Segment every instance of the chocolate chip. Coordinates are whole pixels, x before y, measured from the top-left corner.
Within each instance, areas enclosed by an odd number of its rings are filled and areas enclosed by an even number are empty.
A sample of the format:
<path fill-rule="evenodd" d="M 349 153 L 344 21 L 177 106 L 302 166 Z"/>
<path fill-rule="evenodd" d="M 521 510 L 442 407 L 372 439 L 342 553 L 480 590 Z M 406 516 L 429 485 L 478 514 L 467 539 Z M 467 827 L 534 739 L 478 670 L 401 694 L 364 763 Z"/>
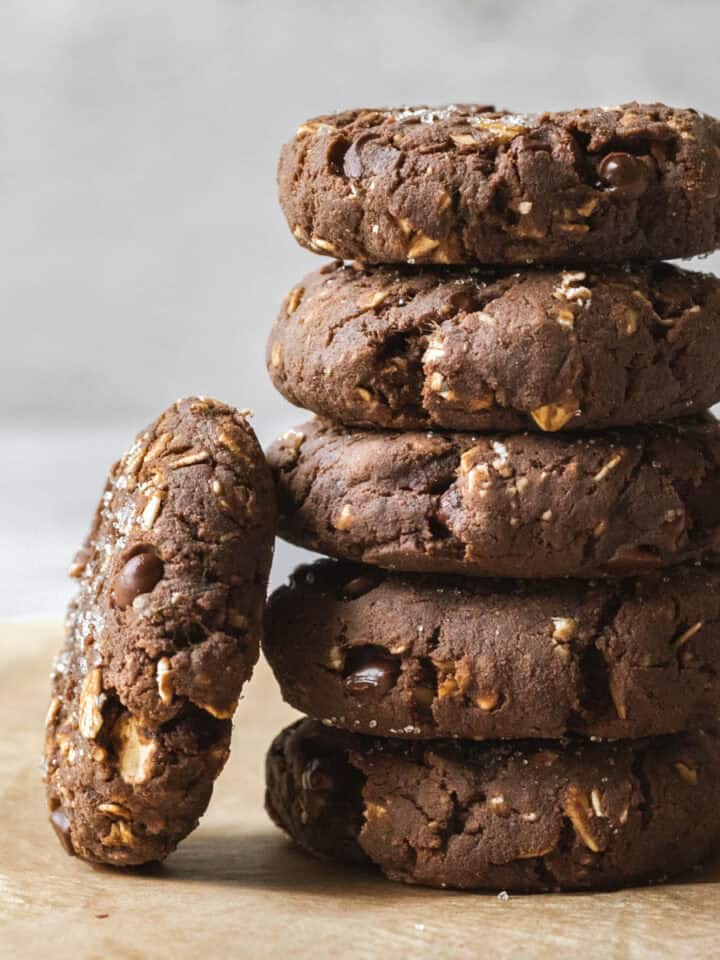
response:
<path fill-rule="evenodd" d="M 391 690 L 395 684 L 399 671 L 400 664 L 398 658 L 387 654 L 382 648 L 367 646 L 350 650 L 346 658 L 344 686 L 347 691 L 354 696 L 383 696 Z"/>
<path fill-rule="evenodd" d="M 113 586 L 114 597 L 117 604 L 121 609 L 130 605 L 137 596 L 151 591 L 163 576 L 164 567 L 162 561 L 151 547 L 134 554 L 126 561 L 115 579 Z"/>
<path fill-rule="evenodd" d="M 334 779 L 327 767 L 320 758 L 314 758 L 304 767 L 301 777 L 301 781 L 302 789 L 306 791 L 330 791 L 334 786 Z"/>
<path fill-rule="evenodd" d="M 375 134 L 372 132 L 367 132 L 355 138 L 347 150 L 344 156 L 343 168 L 344 176 L 352 178 L 358 178 L 362 176 L 364 172 L 361 154 L 363 146 L 374 138 Z"/>
<path fill-rule="evenodd" d="M 364 169 L 370 174 L 375 175 L 388 173 L 396 168 L 400 162 L 402 155 L 400 151 L 391 147 L 383 147 L 379 145 L 371 144 L 363 153 L 362 159 Z"/>
<path fill-rule="evenodd" d="M 343 172 L 346 177 L 357 178 L 367 175 L 375 175 L 387 172 L 394 168 L 400 160 L 401 153 L 393 147 L 385 146 L 378 142 L 375 132 L 370 131 L 356 138 L 344 155 L 343 166 Z"/>
<path fill-rule="evenodd" d="M 598 176 L 610 187 L 611 191 L 629 199 L 636 199 L 644 193 L 649 185 L 650 178 L 648 169 L 641 159 L 626 153 L 617 152 L 606 155 L 598 166 Z"/>
<path fill-rule="evenodd" d="M 76 855 L 71 841 L 69 819 L 62 808 L 57 808 L 50 814 L 50 822 L 62 845 L 68 855 Z"/>
<path fill-rule="evenodd" d="M 353 143 L 345 154 L 343 170 L 345 177 L 358 178 L 362 176 L 363 170 L 357 144 Z"/>
<path fill-rule="evenodd" d="M 376 693 L 381 696 L 388 692 L 394 684 L 396 672 L 387 662 L 381 661 L 366 664 L 345 678 L 345 687 L 353 694 Z"/>

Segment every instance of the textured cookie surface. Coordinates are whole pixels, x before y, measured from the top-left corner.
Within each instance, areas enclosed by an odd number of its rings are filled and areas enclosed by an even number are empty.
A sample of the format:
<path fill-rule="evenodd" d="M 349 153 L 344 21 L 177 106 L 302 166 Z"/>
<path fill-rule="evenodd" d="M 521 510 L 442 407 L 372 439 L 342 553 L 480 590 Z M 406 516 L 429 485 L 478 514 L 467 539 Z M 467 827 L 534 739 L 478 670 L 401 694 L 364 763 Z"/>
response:
<path fill-rule="evenodd" d="M 271 560 L 275 518 L 272 477 L 247 419 L 234 409 L 206 398 L 189 398 L 172 406 L 142 434 L 110 473 L 90 534 L 71 571 L 79 580 L 79 590 L 69 610 L 65 648 L 55 663 L 46 731 L 46 778 L 51 820 L 67 849 L 88 860 L 126 866 L 163 858 L 196 825 L 209 800 L 213 782 L 228 757 L 231 719 L 244 682 L 249 678 L 258 655 L 266 584 Z"/>
<path fill-rule="evenodd" d="M 376 568 L 326 561 L 298 568 L 289 583 L 270 597 L 263 648 L 287 701 L 295 708 L 330 725 L 361 733 L 410 738 L 458 737 L 467 739 L 558 738 L 570 733 L 607 738 L 648 736 L 717 725 L 720 714 L 720 573 L 692 566 L 636 579 L 592 581 L 521 581 L 387 574 Z"/>
<path fill-rule="evenodd" d="M 535 741 L 481 744 L 462 741 L 407 742 L 364 737 L 325 728 L 318 721 L 304 720 L 280 733 L 267 755 L 267 809 L 274 821 L 305 849 L 324 859 L 376 863 L 391 879 L 433 886 L 526 891 L 600 889 L 665 878 L 701 862 L 715 850 L 720 832 L 720 749 L 714 736 L 689 734 L 614 743 Z"/>
<path fill-rule="evenodd" d="M 280 202 L 296 240 L 317 253 L 372 262 L 525 264 L 535 262 L 617 262 L 630 258 L 681 258 L 715 249 L 720 241 L 720 122 L 691 110 L 629 103 L 622 106 L 530 115 L 498 113 L 479 105 L 348 111 L 306 121 L 281 152 L 278 175 Z"/>
<path fill-rule="evenodd" d="M 466 269 L 341 266 L 337 261 L 308 276 L 289 293 L 268 341 L 268 369 L 276 387 L 292 403 L 345 425 L 408 429 L 428 427 L 488 430 L 535 428 L 550 431 L 625 425 L 662 420 L 703 411 L 720 400 L 720 282 L 715 277 L 676 269 L 666 264 L 610 269 L 524 271 L 513 274 Z"/>
<path fill-rule="evenodd" d="M 717 553 L 720 537 L 720 426 L 711 418 L 667 425 L 564 437 L 547 434 L 387 433 L 342 430 L 317 419 L 285 434 L 268 452 L 279 492 L 279 533 L 292 543 L 336 557 L 407 571 L 522 577 L 629 575 Z"/>

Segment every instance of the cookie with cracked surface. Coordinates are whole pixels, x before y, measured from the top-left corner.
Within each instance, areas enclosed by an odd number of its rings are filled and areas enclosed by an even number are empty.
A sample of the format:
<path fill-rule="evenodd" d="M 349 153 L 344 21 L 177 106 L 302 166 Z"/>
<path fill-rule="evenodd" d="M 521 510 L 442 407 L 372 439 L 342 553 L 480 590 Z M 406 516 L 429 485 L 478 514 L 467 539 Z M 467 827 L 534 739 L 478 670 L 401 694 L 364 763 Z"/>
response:
<path fill-rule="evenodd" d="M 437 887 L 526 891 L 604 889 L 663 879 L 700 863 L 714 852 L 720 838 L 717 804 L 720 799 L 720 746 L 715 735 L 694 734 L 601 743 L 582 741 L 517 741 L 505 744 L 458 741 L 414 742 L 374 738 L 328 729 L 317 721 L 303 720 L 281 732 L 268 752 L 266 806 L 271 818 L 303 848 L 322 859 L 376 864 L 392 880 Z"/>
<path fill-rule="evenodd" d="M 700 419 L 568 437 L 549 434 L 493 434 L 350 431 L 317 419 L 287 433 L 269 449 L 268 458 L 276 477 L 280 508 L 279 532 L 288 542 L 339 558 L 405 571 L 511 577 L 587 577 L 633 575 L 686 561 L 713 557 L 720 547 L 720 426 L 711 416 Z"/>
<path fill-rule="evenodd" d="M 87 860 L 124 866 L 162 859 L 195 827 L 209 800 L 214 780 L 228 756 L 232 715 L 244 683 L 249 679 L 258 656 L 265 592 L 274 539 L 275 505 L 270 471 L 247 419 L 231 407 L 206 398 L 191 398 L 176 402 L 151 425 L 112 468 L 89 535 L 70 572 L 79 580 L 78 592 L 69 609 L 65 647 L 55 662 L 45 744 L 46 780 L 51 820 L 67 850 Z"/>
<path fill-rule="evenodd" d="M 634 579 L 524 581 L 390 574 L 376 568 L 332 561 L 297 568 L 288 585 L 278 588 L 269 599 L 263 648 L 288 703 L 303 713 L 354 732 L 412 739 L 458 737 L 466 739 L 557 738 L 572 734 L 608 738 L 651 736 L 716 725 L 720 698 L 720 572 L 690 566 Z"/>
<path fill-rule="evenodd" d="M 710 275 L 689 272 L 661 263 L 633 267 L 578 270 L 526 270 L 512 274 L 471 269 L 344 266 L 336 261 L 309 275 L 289 293 L 269 338 L 267 364 L 274 385 L 291 402 L 344 425 L 404 429 L 441 428 L 489 430 L 574 430 L 652 422 L 702 412 L 720 400 L 720 280 Z"/>
<path fill-rule="evenodd" d="M 720 245 L 720 121 L 693 110 L 632 102 L 620 106 L 528 115 L 501 113 L 480 105 L 346 111 L 306 121 L 281 151 L 278 172 L 280 202 L 293 235 L 304 246 L 317 253 L 375 263 L 473 263 L 498 264 L 618 262 L 628 259 L 672 259 L 708 252 Z"/>

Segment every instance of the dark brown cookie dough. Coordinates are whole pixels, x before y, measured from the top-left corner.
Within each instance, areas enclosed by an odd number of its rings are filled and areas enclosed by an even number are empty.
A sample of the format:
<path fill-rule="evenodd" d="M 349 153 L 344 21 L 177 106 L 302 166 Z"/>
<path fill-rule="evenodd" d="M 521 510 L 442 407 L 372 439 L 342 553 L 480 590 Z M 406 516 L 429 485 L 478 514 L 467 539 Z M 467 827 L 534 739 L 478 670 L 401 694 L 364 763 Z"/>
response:
<path fill-rule="evenodd" d="M 528 891 L 602 889 L 667 878 L 700 863 L 716 849 L 720 835 L 720 747 L 715 735 L 691 734 L 610 743 L 539 741 L 483 744 L 459 741 L 409 742 L 365 737 L 324 728 L 318 721 L 303 720 L 281 732 L 268 753 L 266 806 L 272 819 L 306 850 L 322 859 L 376 863 L 390 879 L 438 887 Z"/>
<path fill-rule="evenodd" d="M 280 511 L 279 534 L 292 543 L 339 558 L 407 571 L 517 577 L 586 577 L 638 574 L 691 559 L 712 558 L 720 545 L 720 425 L 710 418 L 564 438 L 548 434 L 390 433 L 347 431 L 317 419 L 285 434 L 269 451 L 268 459 L 275 472 Z"/>
<path fill-rule="evenodd" d="M 720 399 L 720 280 L 708 275 L 683 271 L 666 264 L 582 270 L 527 270 L 512 274 L 467 269 L 344 266 L 337 261 L 308 276 L 289 293 L 268 341 L 268 369 L 276 387 L 290 402 L 345 425 L 405 429 L 432 427 L 491 430 L 538 428 L 549 431 L 627 425 L 668 419 L 706 410 Z"/>
<path fill-rule="evenodd" d="M 720 122 L 693 110 L 629 103 L 621 106 L 529 115 L 498 113 L 479 105 L 348 111 L 306 121 L 281 152 L 278 175 L 280 201 L 292 232 L 302 245 L 320 254 L 372 262 L 524 264 L 529 263 L 618 262 L 626 259 L 686 257 L 713 250 L 720 244 Z"/>
<path fill-rule="evenodd" d="M 556 738 L 572 733 L 605 738 L 642 737 L 716 725 L 720 715 L 720 572 L 691 567 L 634 579 L 522 581 L 388 574 L 376 568 L 330 561 L 297 568 L 288 586 L 281 587 L 270 597 L 263 648 L 288 704 L 328 724 L 361 733 L 415 739 L 458 737 L 467 739 Z"/>
<path fill-rule="evenodd" d="M 229 407 L 204 397 L 178 401 L 155 421 L 111 470 L 90 534 L 71 571 L 79 580 L 78 593 L 69 610 L 66 645 L 55 664 L 46 731 L 46 780 L 51 819 L 67 849 L 88 860 L 126 866 L 163 858 L 198 824 L 229 751 L 230 721 L 242 689 L 257 659 L 275 524 L 275 508 L 270 471 L 246 417 Z"/>

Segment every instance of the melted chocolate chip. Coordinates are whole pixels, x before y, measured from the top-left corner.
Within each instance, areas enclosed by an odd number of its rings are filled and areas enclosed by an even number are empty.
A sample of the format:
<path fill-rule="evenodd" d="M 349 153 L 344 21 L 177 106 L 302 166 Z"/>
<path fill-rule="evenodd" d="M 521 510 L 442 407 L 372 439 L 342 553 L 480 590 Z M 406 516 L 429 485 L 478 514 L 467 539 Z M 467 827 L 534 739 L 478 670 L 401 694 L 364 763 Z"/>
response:
<path fill-rule="evenodd" d="M 113 586 L 114 597 L 117 604 L 121 609 L 130 605 L 137 596 L 151 591 L 163 576 L 164 567 L 162 561 L 151 547 L 132 555 L 125 563 L 116 577 Z"/>
<path fill-rule="evenodd" d="M 366 133 L 356 138 L 351 144 L 344 157 L 343 172 L 346 177 L 355 178 L 360 178 L 363 174 L 363 168 L 361 156 L 362 145 L 375 136 L 371 133 Z"/>
<path fill-rule="evenodd" d="M 366 175 L 382 174 L 391 169 L 398 163 L 401 155 L 397 149 L 379 144 L 375 132 L 370 131 L 356 138 L 344 155 L 343 172 L 346 177 L 357 178 Z"/>
<path fill-rule="evenodd" d="M 302 789 L 306 791 L 327 791 L 332 790 L 335 784 L 334 779 L 326 764 L 319 758 L 314 758 L 308 762 L 301 775 L 301 781 Z"/>
<path fill-rule="evenodd" d="M 56 808 L 50 815 L 50 822 L 63 847 L 68 854 L 72 856 L 76 853 L 71 841 L 69 820 L 65 812 L 62 808 Z"/>
<path fill-rule="evenodd" d="M 352 649 L 346 659 L 344 684 L 347 691 L 354 696 L 383 696 L 389 692 L 395 684 L 399 671 L 400 664 L 398 658 L 389 655 L 381 648 L 369 646 Z"/>
<path fill-rule="evenodd" d="M 644 193 L 649 185 L 650 178 L 648 169 L 641 159 L 626 153 L 617 152 L 606 155 L 598 166 L 598 176 L 610 187 L 611 191 L 629 199 L 636 199 Z"/>

